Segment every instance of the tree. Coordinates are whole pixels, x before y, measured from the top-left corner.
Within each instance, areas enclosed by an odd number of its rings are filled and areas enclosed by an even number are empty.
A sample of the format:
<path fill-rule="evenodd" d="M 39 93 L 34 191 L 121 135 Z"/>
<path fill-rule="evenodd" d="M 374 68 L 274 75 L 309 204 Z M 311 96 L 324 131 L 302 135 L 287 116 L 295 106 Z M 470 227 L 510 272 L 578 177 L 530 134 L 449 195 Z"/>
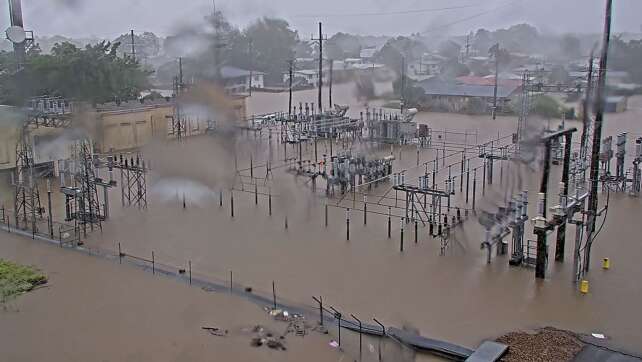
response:
<path fill-rule="evenodd" d="M 502 46 L 513 52 L 520 52 L 541 51 L 542 46 L 541 41 L 541 37 L 537 29 L 531 25 L 527 24 L 517 24 L 505 29 L 499 29 L 493 32 L 483 29 L 477 30 L 473 42 L 473 47 L 478 51 L 483 53 L 495 43 L 501 42 Z"/>
<path fill-rule="evenodd" d="M 567 70 L 562 66 L 561 65 L 557 65 L 553 67 L 549 76 L 549 82 L 557 84 L 564 84 L 568 82 L 569 80 L 569 74 Z"/>
<path fill-rule="evenodd" d="M 610 69 L 621 71 L 626 71 L 631 77 L 631 81 L 635 83 L 642 84 L 642 66 L 640 66 L 640 59 L 642 59 L 642 40 L 632 40 L 627 43 L 622 40 L 620 36 L 615 36 L 611 41 L 609 52 L 609 63 Z"/>
<path fill-rule="evenodd" d="M 549 96 L 545 95 L 541 95 L 535 99 L 533 106 L 533 113 L 537 114 L 549 120 L 553 118 L 561 117 L 561 107 L 559 103 L 553 98 Z"/>
<path fill-rule="evenodd" d="M 282 75 L 288 60 L 294 59 L 294 49 L 299 41 L 298 33 L 290 28 L 288 22 L 284 20 L 264 17 L 251 24 L 244 32 L 244 36 L 253 40 L 253 57 L 258 69 L 266 73 L 266 82 L 278 83 L 282 81 Z"/>
<path fill-rule="evenodd" d="M 485 52 L 492 46 L 493 42 L 492 33 L 485 29 L 478 29 L 474 37 L 473 42 L 473 47 L 479 52 Z"/>
<path fill-rule="evenodd" d="M 5 72 L 0 80 L 3 91 L 0 95 L 0 102 L 7 104 L 20 105 L 32 97 L 45 95 L 54 96 L 61 96 L 65 98 L 89 102 L 94 104 L 99 103 L 137 98 L 141 91 L 148 88 L 147 78 L 149 73 L 141 70 L 139 63 L 128 57 L 122 58 L 117 56 L 118 43 L 103 42 L 93 45 L 87 45 L 85 49 L 81 49 L 70 43 L 59 43 L 54 45 L 50 55 L 32 54 L 28 56 L 23 70 L 18 73 Z"/>
<path fill-rule="evenodd" d="M 161 43 L 159 38 L 153 33 L 149 32 L 145 32 L 141 34 L 134 34 L 134 44 L 137 58 L 141 59 L 152 58 L 159 55 L 161 48 Z M 121 35 L 112 42 L 122 44 L 118 49 L 118 55 L 123 56 L 126 54 L 131 55 L 131 46 L 132 42 L 130 33 L 126 33 Z"/>
<path fill-rule="evenodd" d="M 394 93 L 404 100 L 404 104 L 406 108 L 415 108 L 419 107 L 424 103 L 425 99 L 425 93 L 424 89 L 416 85 L 416 81 L 413 80 L 407 77 L 404 77 L 404 84 L 403 95 L 402 93 L 401 84 L 402 86 L 401 77 L 400 77 L 393 82 L 393 89 Z"/>
<path fill-rule="evenodd" d="M 427 51 L 427 47 L 422 43 L 416 40 L 401 36 L 389 39 L 382 48 L 375 56 L 375 58 L 382 63 L 395 70 L 401 70 L 402 62 L 402 58 L 406 58 L 406 62 L 419 58 Z"/>
<path fill-rule="evenodd" d="M 359 57 L 362 46 L 358 37 L 350 34 L 339 32 L 332 36 L 327 43 L 327 57 L 331 59 L 336 59 L 355 58 Z"/>
<path fill-rule="evenodd" d="M 567 58 L 571 59 L 575 59 L 581 56 L 581 44 L 579 38 L 569 34 L 565 34 L 560 40 L 560 47 L 561 51 Z"/>
<path fill-rule="evenodd" d="M 472 59 L 467 62 L 467 65 L 472 73 L 476 76 L 478 76 L 483 77 L 491 74 L 490 68 L 487 62 L 478 60 L 477 60 Z"/>
<path fill-rule="evenodd" d="M 294 50 L 296 59 L 297 58 L 308 58 L 312 56 L 313 49 L 309 42 L 302 41 L 298 41 L 296 45 Z"/>
<path fill-rule="evenodd" d="M 453 79 L 458 77 L 465 76 L 470 74 L 470 69 L 466 65 L 459 62 L 455 60 L 456 61 L 451 61 L 446 63 L 443 68 L 441 74 L 443 78 L 448 79 Z"/>
<path fill-rule="evenodd" d="M 440 43 L 438 50 L 439 54 L 449 59 L 454 60 L 458 59 L 461 52 L 461 46 L 453 41 L 449 40 Z"/>
<path fill-rule="evenodd" d="M 495 41 L 501 43 L 505 47 L 514 52 L 526 52 L 537 49 L 539 37 L 539 33 L 536 28 L 528 24 L 517 24 L 505 29 L 499 29 L 492 34 Z"/>

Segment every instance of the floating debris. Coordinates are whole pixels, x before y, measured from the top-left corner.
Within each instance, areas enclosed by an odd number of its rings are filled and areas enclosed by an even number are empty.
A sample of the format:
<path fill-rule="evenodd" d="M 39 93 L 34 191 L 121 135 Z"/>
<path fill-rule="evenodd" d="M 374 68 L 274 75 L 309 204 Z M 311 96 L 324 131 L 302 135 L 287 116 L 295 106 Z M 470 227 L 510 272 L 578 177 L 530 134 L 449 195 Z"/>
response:
<path fill-rule="evenodd" d="M 584 344 L 577 337 L 574 333 L 549 327 L 546 327 L 533 333 L 523 332 L 511 332 L 497 339 L 497 342 L 503 343 L 509 346 L 508 352 L 503 356 L 502 361 L 509 362 L 517 362 L 572 361 L 575 356 L 580 352 Z"/>
<path fill-rule="evenodd" d="M 222 330 L 218 328 L 214 327 L 202 327 L 202 329 L 207 331 L 211 334 L 215 336 L 227 336 L 228 334 L 228 330 Z"/>

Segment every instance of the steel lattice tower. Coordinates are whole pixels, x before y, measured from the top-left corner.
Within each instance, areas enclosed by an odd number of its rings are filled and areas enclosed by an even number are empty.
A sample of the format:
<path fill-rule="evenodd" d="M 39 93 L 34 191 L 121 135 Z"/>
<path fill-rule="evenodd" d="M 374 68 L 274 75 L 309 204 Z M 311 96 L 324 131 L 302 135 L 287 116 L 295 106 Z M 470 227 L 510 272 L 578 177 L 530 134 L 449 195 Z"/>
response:
<path fill-rule="evenodd" d="M 14 177 L 15 191 L 14 206 L 16 227 L 20 228 L 20 221 L 22 220 L 24 229 L 28 226 L 30 220 L 33 233 L 37 232 L 36 215 L 41 217 L 43 212 L 40 201 L 40 197 L 37 183 L 37 179 L 34 174 L 34 158 L 33 149 L 28 138 L 26 137 L 26 133 L 23 129 L 19 142 L 16 147 L 16 168 Z"/>
<path fill-rule="evenodd" d="M 95 224 L 102 228 L 101 222 L 104 219 L 100 212 L 100 206 L 97 189 L 92 148 L 91 143 L 89 140 L 78 141 L 76 152 L 77 167 L 75 176 L 75 180 L 79 188 L 79 194 L 76 199 L 77 203 L 76 214 L 77 219 L 83 224 L 85 234 L 88 223 L 93 232 Z"/>

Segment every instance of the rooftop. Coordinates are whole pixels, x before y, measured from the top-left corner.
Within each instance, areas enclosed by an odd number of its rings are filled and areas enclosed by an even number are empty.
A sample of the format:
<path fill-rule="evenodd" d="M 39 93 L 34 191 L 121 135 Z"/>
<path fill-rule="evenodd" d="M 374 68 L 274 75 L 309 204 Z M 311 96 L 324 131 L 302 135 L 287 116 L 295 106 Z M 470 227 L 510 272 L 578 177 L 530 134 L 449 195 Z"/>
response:
<path fill-rule="evenodd" d="M 439 79 L 434 78 L 418 82 L 419 86 L 424 89 L 425 94 L 431 96 L 454 96 L 477 97 L 485 97 L 489 98 L 494 96 L 494 86 L 490 85 L 465 84 L 446 81 Z M 497 91 L 497 96 L 500 98 L 506 98 L 508 97 L 519 88 L 519 85 L 499 85 Z"/>
<path fill-rule="evenodd" d="M 256 71 L 252 71 L 239 68 L 230 66 L 223 66 L 220 70 L 221 77 L 224 79 L 229 79 L 233 78 L 246 77 L 252 75 L 266 74 L 264 72 Z"/>

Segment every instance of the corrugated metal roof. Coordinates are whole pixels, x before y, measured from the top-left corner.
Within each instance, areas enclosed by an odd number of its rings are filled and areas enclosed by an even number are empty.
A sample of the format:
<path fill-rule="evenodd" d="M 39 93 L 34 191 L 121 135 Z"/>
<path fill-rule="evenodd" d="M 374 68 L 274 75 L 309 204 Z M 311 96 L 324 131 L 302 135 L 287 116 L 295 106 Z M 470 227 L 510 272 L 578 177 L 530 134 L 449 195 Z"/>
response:
<path fill-rule="evenodd" d="M 456 96 L 479 97 L 493 97 L 494 93 L 494 86 L 490 85 L 479 85 L 459 84 L 455 82 L 451 82 L 434 79 L 429 79 L 418 83 L 419 86 L 424 89 L 425 94 L 431 96 Z M 519 88 L 519 86 L 510 86 L 500 85 L 498 88 L 497 94 L 499 98 L 506 98 L 509 96 Z"/>
<path fill-rule="evenodd" d="M 259 71 L 251 71 L 231 66 L 223 66 L 220 70 L 221 77 L 224 79 L 229 79 L 233 78 L 246 77 L 250 76 L 250 72 L 253 75 L 266 74 Z"/>

